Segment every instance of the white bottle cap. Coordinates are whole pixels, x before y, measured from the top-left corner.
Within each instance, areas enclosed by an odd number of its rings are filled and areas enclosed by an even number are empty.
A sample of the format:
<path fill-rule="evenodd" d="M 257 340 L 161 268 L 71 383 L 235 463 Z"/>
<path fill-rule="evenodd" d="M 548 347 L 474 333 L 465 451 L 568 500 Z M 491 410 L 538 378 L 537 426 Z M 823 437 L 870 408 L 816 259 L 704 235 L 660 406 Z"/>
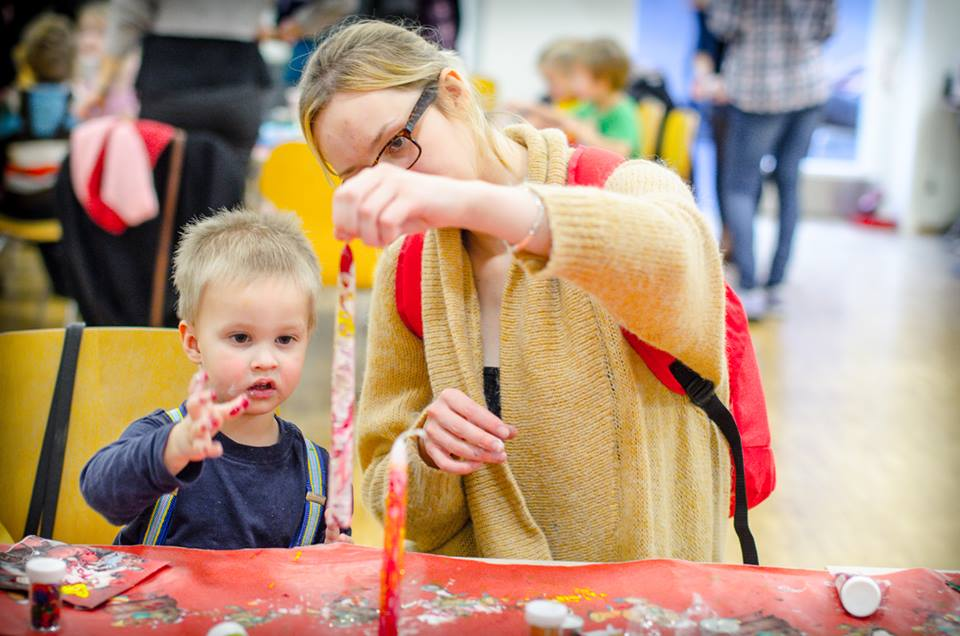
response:
<path fill-rule="evenodd" d="M 39 557 L 30 559 L 26 564 L 26 573 L 31 583 L 50 584 L 57 584 L 61 583 L 66 573 L 66 563 L 62 560 L 53 558 Z"/>
<path fill-rule="evenodd" d="M 558 602 L 545 600 L 535 600 L 526 604 L 525 609 L 525 619 L 527 624 L 531 626 L 549 629 L 557 629 L 562 628 L 569 613 L 567 607 L 563 604 Z"/>
<path fill-rule="evenodd" d="M 248 633 L 242 625 L 236 622 L 230 621 L 219 623 L 207 631 L 207 636 L 248 636 Z"/>
<path fill-rule="evenodd" d="M 880 587 L 872 578 L 864 576 L 852 576 L 842 586 L 839 592 L 841 603 L 846 611 L 852 616 L 860 618 L 868 617 L 878 610 L 881 602 L 882 594 Z"/>

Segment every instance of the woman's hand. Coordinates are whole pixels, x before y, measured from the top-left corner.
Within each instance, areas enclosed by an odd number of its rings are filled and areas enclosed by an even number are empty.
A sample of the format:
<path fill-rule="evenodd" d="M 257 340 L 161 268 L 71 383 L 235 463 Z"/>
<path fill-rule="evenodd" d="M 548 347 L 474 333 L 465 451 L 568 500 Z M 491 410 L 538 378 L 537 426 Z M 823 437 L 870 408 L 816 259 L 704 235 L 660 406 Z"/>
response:
<path fill-rule="evenodd" d="M 537 217 L 539 206 L 535 196 L 525 188 L 499 185 L 475 180 L 463 180 L 405 170 L 389 164 L 382 163 L 363 170 L 336 189 L 333 198 L 333 219 L 335 238 L 346 242 L 359 237 L 366 244 L 376 247 L 385 247 L 402 235 L 419 233 L 432 228 L 454 227 L 493 236 L 514 244 L 524 238 Z M 543 219 L 538 237 L 528 245 L 528 251 L 542 255 L 548 254 L 550 241 L 548 223 Z"/>
<path fill-rule="evenodd" d="M 426 410 L 427 417 L 423 427 L 425 436 L 419 439 L 421 457 L 428 465 L 453 474 L 465 475 L 474 472 L 489 463 L 503 463 L 507 458 L 503 441 L 514 438 L 518 432 L 515 427 L 506 424 L 491 412 L 478 404 L 461 391 L 447 388 Z"/>
<path fill-rule="evenodd" d="M 353 544 L 353 540 L 351 536 L 342 532 L 334 517 L 330 508 L 326 508 L 324 513 L 325 525 L 325 534 L 324 543 L 327 544 L 337 542 Z"/>
<path fill-rule="evenodd" d="M 333 196 L 333 220 L 336 239 L 346 241 L 359 237 L 364 243 L 376 247 L 386 246 L 402 235 L 422 232 L 428 229 L 451 226 L 463 213 L 471 182 L 459 181 L 449 178 L 417 173 L 384 163 L 364 170 L 338 187 Z"/>

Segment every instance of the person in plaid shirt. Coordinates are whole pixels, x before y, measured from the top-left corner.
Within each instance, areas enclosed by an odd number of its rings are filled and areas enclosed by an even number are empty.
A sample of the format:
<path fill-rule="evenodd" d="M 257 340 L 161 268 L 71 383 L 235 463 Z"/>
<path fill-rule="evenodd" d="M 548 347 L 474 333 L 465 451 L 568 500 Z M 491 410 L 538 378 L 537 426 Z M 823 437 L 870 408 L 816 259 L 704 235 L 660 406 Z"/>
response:
<path fill-rule="evenodd" d="M 722 168 L 723 198 L 721 203 L 733 240 L 734 261 L 739 272 L 739 290 L 749 317 L 760 320 L 779 299 L 778 286 L 783 282 L 799 212 L 797 189 L 800 161 L 806 153 L 822 105 L 828 97 L 829 88 L 822 64 L 822 44 L 833 32 L 836 21 L 836 0 L 711 0 L 707 24 L 710 31 L 727 44 L 722 76 L 731 106 L 726 141 L 726 160 Z M 761 184 L 760 159 L 770 153 L 777 161 L 775 175 L 780 201 L 779 238 L 765 290 L 758 288 L 753 241 L 753 223 Z"/>

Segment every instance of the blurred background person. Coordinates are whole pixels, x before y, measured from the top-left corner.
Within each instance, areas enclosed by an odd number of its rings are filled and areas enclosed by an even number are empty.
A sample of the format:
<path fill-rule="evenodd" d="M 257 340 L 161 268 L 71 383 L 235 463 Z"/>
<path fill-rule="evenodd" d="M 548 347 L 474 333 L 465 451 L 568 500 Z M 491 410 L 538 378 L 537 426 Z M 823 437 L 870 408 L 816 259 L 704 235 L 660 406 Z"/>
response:
<path fill-rule="evenodd" d="M 551 41 L 541 52 L 538 59 L 538 70 L 546 85 L 547 91 L 542 100 L 545 104 L 551 104 L 568 113 L 579 105 L 574 89 L 574 70 L 578 60 L 578 56 L 584 44 L 582 40 L 570 37 L 565 37 Z"/>
<path fill-rule="evenodd" d="M 68 151 L 69 135 L 75 121 L 70 113 L 71 83 L 76 53 L 75 29 L 71 18 L 54 13 L 44 13 L 33 19 L 25 28 L 15 55 L 17 80 L 14 90 L 7 91 L 0 113 L 0 141 L 3 151 L 3 186 L 0 201 L 4 214 L 23 220 L 55 219 L 57 210 L 54 189 L 61 164 Z M 43 243 L 39 247 L 56 294 L 67 295 L 62 272 L 62 259 L 59 243 Z"/>
<path fill-rule="evenodd" d="M 73 89 L 75 106 L 89 102 L 91 96 L 97 89 L 101 61 L 104 57 L 109 17 L 109 0 L 96 0 L 82 5 L 77 14 L 77 57 Z M 88 117 L 107 115 L 118 115 L 136 117 L 139 111 L 139 107 L 134 86 L 140 59 L 138 46 L 121 61 L 117 76 L 102 101 L 96 100 L 92 109 L 84 115 Z"/>
<path fill-rule="evenodd" d="M 569 87 L 578 105 L 567 112 L 557 106 L 544 104 L 516 104 L 511 107 L 539 128 L 556 127 L 564 131 L 572 143 L 600 147 L 624 156 L 634 158 L 639 157 L 642 139 L 635 100 L 625 92 L 630 74 L 630 60 L 621 46 L 611 38 L 597 38 L 574 45 L 572 66 L 568 77 L 564 77 L 558 90 L 561 96 L 565 81 L 569 81 Z"/>
<path fill-rule="evenodd" d="M 721 209 L 732 236 L 734 261 L 739 275 L 739 291 L 748 316 L 754 320 L 762 319 L 769 309 L 780 303 L 780 287 L 785 277 L 799 214 L 798 187 L 800 161 L 806 154 L 812 134 L 818 122 L 818 114 L 829 93 L 828 81 L 822 66 L 822 44 L 832 34 L 836 21 L 835 0 L 713 0 L 709 7 L 707 29 L 727 44 L 722 74 L 730 106 L 722 166 Z M 769 154 L 776 159 L 775 176 L 779 198 L 779 236 L 765 289 L 758 288 L 754 242 L 754 224 L 761 181 L 761 158 Z"/>
<path fill-rule="evenodd" d="M 91 94 L 77 111 L 83 116 L 90 114 L 94 106 L 101 105 L 117 78 L 123 60 L 139 43 L 142 47 L 142 58 L 135 85 L 141 105 L 140 118 L 164 122 L 190 131 L 199 130 L 216 134 L 235 150 L 240 161 L 246 166 L 258 134 L 270 83 L 269 74 L 258 48 L 257 38 L 262 31 L 261 18 L 275 9 L 274 3 L 264 0 L 111 0 L 105 49 L 98 78 Z M 295 32 L 312 33 L 344 16 L 353 3 L 346 0 L 314 0 L 289 17 L 298 24 L 296 30 L 289 22 L 284 25 L 292 38 Z M 332 5 L 337 5 L 335 10 L 319 11 L 317 5 Z"/>

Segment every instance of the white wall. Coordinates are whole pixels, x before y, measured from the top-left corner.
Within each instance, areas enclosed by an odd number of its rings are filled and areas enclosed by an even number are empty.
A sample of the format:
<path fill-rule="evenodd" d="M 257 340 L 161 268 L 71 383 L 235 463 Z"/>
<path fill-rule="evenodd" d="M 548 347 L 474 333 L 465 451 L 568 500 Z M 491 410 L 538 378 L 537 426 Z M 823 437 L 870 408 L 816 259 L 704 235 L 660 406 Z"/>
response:
<path fill-rule="evenodd" d="M 944 229 L 960 214 L 960 123 L 944 106 L 942 98 L 943 81 L 948 69 L 960 61 L 960 3 L 955 0 L 875 0 L 873 23 L 867 55 L 867 78 L 859 126 L 858 157 L 867 176 L 886 192 L 880 215 L 897 220 L 906 231 Z"/>
<path fill-rule="evenodd" d="M 546 92 L 535 67 L 538 54 L 545 44 L 556 37 L 567 36 L 592 37 L 602 35 L 616 38 L 632 56 L 635 51 L 635 38 L 637 22 L 635 0 L 461 0 L 463 23 L 458 46 L 471 73 L 489 76 L 496 81 L 500 100 L 536 99 Z"/>

